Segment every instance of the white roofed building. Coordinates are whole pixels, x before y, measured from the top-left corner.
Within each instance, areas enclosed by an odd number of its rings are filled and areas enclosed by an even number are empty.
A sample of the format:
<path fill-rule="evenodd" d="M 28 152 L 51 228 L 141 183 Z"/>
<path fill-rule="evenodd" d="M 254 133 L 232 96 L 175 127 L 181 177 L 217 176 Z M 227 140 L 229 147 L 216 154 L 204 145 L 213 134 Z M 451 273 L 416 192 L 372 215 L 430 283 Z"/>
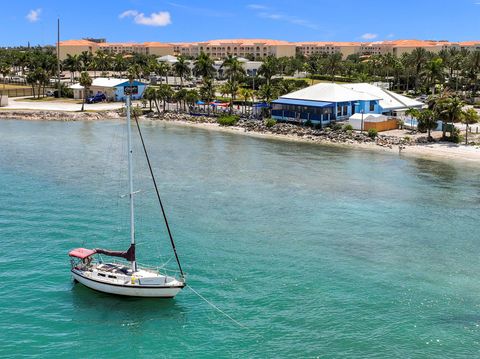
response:
<path fill-rule="evenodd" d="M 284 95 L 272 102 L 272 117 L 281 121 L 302 122 L 311 121 L 312 123 L 324 125 L 334 121 L 341 121 L 346 120 L 356 113 L 394 115 L 399 111 L 404 111 L 410 107 L 420 108 L 424 105 L 422 103 L 366 83 L 352 84 L 321 83 Z"/>
<path fill-rule="evenodd" d="M 129 80 L 124 78 L 96 78 L 92 80 L 92 84 L 88 89 L 87 97 L 92 96 L 98 93 L 104 93 L 108 101 L 123 101 L 131 86 L 132 95 L 132 99 L 140 99 L 143 95 L 143 93 L 147 85 L 146 84 L 135 80 L 131 85 Z M 83 99 L 84 87 L 77 83 L 69 87 L 73 90 L 75 99 Z"/>

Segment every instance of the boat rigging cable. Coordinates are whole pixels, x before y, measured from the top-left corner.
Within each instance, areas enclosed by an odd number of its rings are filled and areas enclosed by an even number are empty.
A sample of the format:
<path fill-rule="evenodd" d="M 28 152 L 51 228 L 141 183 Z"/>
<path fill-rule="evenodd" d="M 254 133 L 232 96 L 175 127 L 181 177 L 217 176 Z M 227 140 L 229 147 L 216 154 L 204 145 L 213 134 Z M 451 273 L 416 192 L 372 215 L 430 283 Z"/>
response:
<path fill-rule="evenodd" d="M 181 275 L 184 276 L 183 272 L 177 253 L 174 241 L 170 229 L 166 215 L 160 195 L 156 182 L 144 141 L 143 137 L 136 114 L 134 113 L 134 117 L 136 125 L 141 141 L 142 145 L 149 169 L 161 209 L 162 213 L 164 219 L 171 243 L 175 256 Z M 241 323 L 236 320 L 207 299 L 199 293 L 189 285 L 187 285 L 189 289 L 210 306 L 220 313 L 226 317 L 238 326 L 249 331 L 251 331 L 250 329 Z"/>
<path fill-rule="evenodd" d="M 134 112 L 133 114 L 140 138 L 148 166 L 152 179 L 156 193 L 160 206 L 169 237 L 175 257 L 180 271 L 181 276 L 184 277 L 184 274 L 178 256 L 173 238 L 164 208 L 160 195 L 153 171 L 148 154 L 146 148 L 141 130 L 139 124 L 137 116 Z"/>

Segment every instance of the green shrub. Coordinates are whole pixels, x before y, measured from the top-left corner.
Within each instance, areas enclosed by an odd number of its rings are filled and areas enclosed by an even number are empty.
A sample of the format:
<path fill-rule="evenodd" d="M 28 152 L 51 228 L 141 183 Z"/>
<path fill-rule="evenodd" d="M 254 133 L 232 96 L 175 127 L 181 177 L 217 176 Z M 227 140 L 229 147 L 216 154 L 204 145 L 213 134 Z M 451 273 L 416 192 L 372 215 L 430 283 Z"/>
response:
<path fill-rule="evenodd" d="M 270 118 L 265 121 L 265 126 L 268 128 L 270 128 L 274 126 L 277 122 L 275 119 Z"/>
<path fill-rule="evenodd" d="M 337 131 L 343 130 L 342 129 L 342 125 L 338 123 L 333 123 L 331 126 L 332 130 Z"/>
<path fill-rule="evenodd" d="M 343 126 L 343 131 L 347 132 L 350 131 L 350 132 L 353 131 L 353 126 L 351 124 L 347 124 Z"/>
<path fill-rule="evenodd" d="M 316 80 L 331 81 L 332 79 L 331 75 L 313 74 L 308 77 L 311 79 Z M 340 76 L 335 76 L 335 82 L 352 82 L 354 79 L 350 77 Z"/>
<path fill-rule="evenodd" d="M 217 123 L 221 125 L 222 126 L 233 126 L 237 123 L 239 119 L 238 116 L 232 115 L 224 115 L 222 116 L 221 116 L 217 119 Z"/>
<path fill-rule="evenodd" d="M 454 143 L 459 143 L 463 141 L 463 136 L 461 136 L 460 131 L 458 128 L 454 128 L 453 131 L 453 132 L 450 138 L 450 141 Z"/>
<path fill-rule="evenodd" d="M 304 123 L 306 127 L 313 127 L 313 124 L 311 120 L 308 120 Z"/>
<path fill-rule="evenodd" d="M 368 131 L 368 135 L 371 139 L 375 139 L 377 137 L 378 133 L 379 132 L 375 129 L 369 129 Z"/>

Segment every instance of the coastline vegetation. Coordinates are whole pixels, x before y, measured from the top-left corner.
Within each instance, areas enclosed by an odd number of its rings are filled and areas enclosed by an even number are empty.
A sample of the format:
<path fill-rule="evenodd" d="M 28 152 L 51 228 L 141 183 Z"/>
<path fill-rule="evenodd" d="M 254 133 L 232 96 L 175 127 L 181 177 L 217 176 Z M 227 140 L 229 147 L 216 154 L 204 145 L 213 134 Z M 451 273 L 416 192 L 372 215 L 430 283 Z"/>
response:
<path fill-rule="evenodd" d="M 161 114 L 168 111 L 190 112 L 195 109 L 209 116 L 213 113 L 218 117 L 218 123 L 224 127 L 236 124 L 239 116 L 247 117 L 253 114 L 253 103 L 262 102 L 268 104 L 279 96 L 303 88 L 316 81 L 372 82 L 376 81 L 389 83 L 391 89 L 412 96 L 422 94 L 428 106 L 425 110 L 409 110 L 406 114 L 418 120 L 417 131 L 427 134 L 428 141 L 433 141 L 431 131 L 437 127 L 437 119 L 442 122 L 442 140 L 458 143 L 464 138 L 467 145 L 469 128 L 480 120 L 475 109 L 466 109 L 465 105 L 479 106 L 478 91 L 480 84 L 480 51 L 450 49 L 434 53 L 419 48 L 397 57 L 390 54 L 365 56 L 351 55 L 343 59 L 339 54 L 313 54 L 309 58 L 299 55 L 290 58 L 267 56 L 255 76 L 248 76 L 237 58 L 228 55 L 217 73 L 213 58 L 202 52 L 190 65 L 187 58 L 180 56 L 172 66 L 158 62 L 155 56 L 140 54 L 112 54 L 100 51 L 94 54 L 86 52 L 76 55 L 68 55 L 60 64 L 62 71 L 69 73 L 70 82 L 79 81 L 87 91 L 96 75 L 119 76 L 148 81 L 155 76 L 157 83 L 149 86 L 144 94 L 145 110 Z M 31 86 L 33 98 L 40 99 L 44 96 L 47 88 L 56 89 L 57 63 L 54 48 L 32 48 L 0 49 L 0 72 L 3 84 L 0 94 L 6 91 L 13 79 L 23 79 L 20 84 Z M 257 109 L 256 116 L 265 119 L 266 127 L 273 127 L 276 122 L 270 118 L 269 106 Z M 61 84 L 61 97 L 73 97 L 66 78 Z M 347 125 L 332 124 L 328 127 L 333 131 L 354 131 Z M 455 123 L 462 123 L 466 126 L 464 137 L 455 127 Z M 179 81 L 179 87 L 168 82 L 172 76 Z M 301 72 L 307 73 L 305 78 L 292 77 Z M 314 127 L 308 120 L 303 126 Z M 221 107 L 217 107 L 218 100 L 224 103 Z"/>
<path fill-rule="evenodd" d="M 223 115 L 219 117 L 218 116 L 217 123 L 220 124 L 222 126 L 233 126 L 238 123 L 239 118 L 238 116 L 232 115 Z"/>

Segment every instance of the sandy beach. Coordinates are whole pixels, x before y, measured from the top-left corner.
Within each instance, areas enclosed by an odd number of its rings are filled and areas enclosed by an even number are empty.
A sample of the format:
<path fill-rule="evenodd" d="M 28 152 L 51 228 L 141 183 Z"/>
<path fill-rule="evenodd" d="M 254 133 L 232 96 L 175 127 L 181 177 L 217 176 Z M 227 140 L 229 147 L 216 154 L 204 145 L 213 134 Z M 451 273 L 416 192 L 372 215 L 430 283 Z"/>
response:
<path fill-rule="evenodd" d="M 404 147 L 400 152 L 398 146 L 388 147 L 380 146 L 374 143 L 335 143 L 325 140 L 324 141 L 318 140 L 313 141 L 309 139 L 293 135 L 283 135 L 268 133 L 263 133 L 247 131 L 243 128 L 239 127 L 226 127 L 213 123 L 196 123 L 185 121 L 173 121 L 144 119 L 147 121 L 169 125 L 200 128 L 217 131 L 232 133 L 254 137 L 272 139 L 286 141 L 292 141 L 350 148 L 356 148 L 361 150 L 382 152 L 394 155 L 409 156 L 428 158 L 433 160 L 448 161 L 452 160 L 461 162 L 480 163 L 480 148 L 477 146 L 467 146 L 460 144 L 445 143 L 419 144 Z"/>

